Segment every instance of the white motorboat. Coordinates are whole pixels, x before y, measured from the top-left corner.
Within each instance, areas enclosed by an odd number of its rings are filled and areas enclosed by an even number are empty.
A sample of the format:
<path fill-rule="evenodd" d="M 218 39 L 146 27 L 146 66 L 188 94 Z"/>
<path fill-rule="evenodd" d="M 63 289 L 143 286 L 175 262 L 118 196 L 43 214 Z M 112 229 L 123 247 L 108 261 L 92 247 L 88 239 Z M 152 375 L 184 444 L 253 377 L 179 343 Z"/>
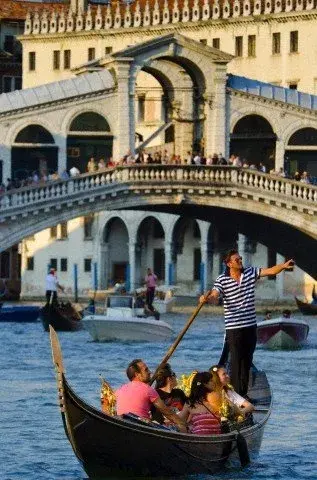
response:
<path fill-rule="evenodd" d="M 160 286 L 155 288 L 155 295 L 154 299 L 153 304 L 154 309 L 161 314 L 163 314 L 171 312 L 176 299 L 174 295 L 175 289 L 178 287 L 172 286 Z M 136 294 L 142 294 L 145 299 L 146 293 L 146 287 L 141 287 L 136 290 Z"/>
<path fill-rule="evenodd" d="M 305 342 L 307 338 L 309 330 L 308 324 L 304 321 L 300 319 L 280 317 L 275 319 L 260 321 L 257 325 L 257 339 L 258 343 L 262 344 L 266 347 L 272 349 L 293 349 L 300 348 Z"/>
<path fill-rule="evenodd" d="M 90 334 L 94 341 L 104 342 L 116 340 L 123 341 L 156 341 L 156 342 L 169 340 L 173 334 L 173 329 L 169 324 L 163 321 L 144 315 L 143 309 L 136 308 L 133 296 L 109 296 L 106 300 L 106 311 L 101 314 L 95 313 L 93 314 L 87 313 L 82 320 L 84 327 Z"/>

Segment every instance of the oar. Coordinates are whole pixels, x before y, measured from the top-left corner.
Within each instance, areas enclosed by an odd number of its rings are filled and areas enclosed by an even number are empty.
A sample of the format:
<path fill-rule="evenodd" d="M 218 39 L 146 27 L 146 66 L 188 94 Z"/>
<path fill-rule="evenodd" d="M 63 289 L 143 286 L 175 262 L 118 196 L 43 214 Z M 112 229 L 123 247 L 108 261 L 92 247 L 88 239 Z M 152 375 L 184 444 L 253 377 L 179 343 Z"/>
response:
<path fill-rule="evenodd" d="M 179 334 L 174 342 L 171 346 L 161 362 L 156 369 L 150 381 L 151 385 L 154 381 L 158 373 L 159 369 L 165 365 L 174 352 L 181 341 L 185 334 L 205 303 L 205 301 L 204 301 L 200 303 L 199 303 L 197 307 L 191 316 L 187 323 L 183 329 Z"/>

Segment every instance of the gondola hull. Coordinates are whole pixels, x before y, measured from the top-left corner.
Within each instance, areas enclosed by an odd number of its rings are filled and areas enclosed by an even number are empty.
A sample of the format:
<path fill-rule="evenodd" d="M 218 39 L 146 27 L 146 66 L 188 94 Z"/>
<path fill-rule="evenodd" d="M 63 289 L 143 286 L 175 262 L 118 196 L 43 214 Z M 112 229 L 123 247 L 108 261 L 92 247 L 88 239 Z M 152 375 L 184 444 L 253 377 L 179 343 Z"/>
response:
<path fill-rule="evenodd" d="M 66 380 L 62 364 L 61 352 L 54 347 L 54 336 L 57 340 L 56 333 L 51 331 L 51 337 L 54 362 L 57 369 L 60 405 L 66 434 L 78 459 L 81 463 L 89 478 L 104 478 L 110 476 L 145 476 L 149 477 L 216 473 L 228 465 L 240 467 L 256 457 L 260 449 L 265 425 L 270 414 L 271 404 L 271 392 L 265 376 L 261 371 L 254 381 L 249 393 L 253 395 L 259 406 L 259 411 L 254 414 L 255 424 L 242 431 L 219 435 L 199 436 L 181 433 L 143 422 L 120 417 L 112 417 L 90 406 L 77 396 Z"/>
<path fill-rule="evenodd" d="M 303 302 L 296 297 L 295 298 L 298 308 L 303 315 L 317 315 L 317 304 Z"/>
<path fill-rule="evenodd" d="M 47 304 L 42 308 L 40 310 L 40 317 L 45 331 L 49 331 L 50 324 L 56 331 L 75 331 L 79 330 L 83 328 L 82 322 L 80 316 L 76 311 L 72 305 L 69 303 L 64 305 L 62 304 Z"/>

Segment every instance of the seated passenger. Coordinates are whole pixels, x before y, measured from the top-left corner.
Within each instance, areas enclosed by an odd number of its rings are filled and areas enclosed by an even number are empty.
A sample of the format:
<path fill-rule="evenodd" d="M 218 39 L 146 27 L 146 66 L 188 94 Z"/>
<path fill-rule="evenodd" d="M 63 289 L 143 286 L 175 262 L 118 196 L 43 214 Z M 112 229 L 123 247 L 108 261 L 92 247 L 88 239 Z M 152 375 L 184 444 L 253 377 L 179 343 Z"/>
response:
<path fill-rule="evenodd" d="M 176 374 L 172 370 L 170 364 L 167 363 L 159 370 L 156 376 L 156 383 L 155 388 L 160 397 L 163 401 L 165 405 L 169 406 L 176 413 L 181 411 L 186 401 L 186 397 L 184 393 L 179 389 L 175 389 L 177 382 L 177 378 Z M 152 419 L 162 424 L 165 422 L 164 417 L 161 412 L 154 407 L 152 407 L 151 411 L 152 415 Z"/>
<path fill-rule="evenodd" d="M 187 420 L 191 433 L 199 435 L 221 434 L 221 425 L 219 413 L 221 402 L 221 395 L 217 392 L 214 391 L 214 382 L 213 375 L 209 372 L 201 372 L 196 374 L 192 381 L 191 390 L 189 398 L 189 405 L 185 405 L 183 409 L 178 416 L 182 419 Z"/>
<path fill-rule="evenodd" d="M 237 393 L 230 384 L 230 378 L 224 366 L 219 365 L 215 365 L 210 368 L 210 371 L 217 374 L 221 385 L 225 392 L 227 398 L 232 404 L 238 408 L 237 414 L 241 413 L 244 416 L 250 413 L 254 410 L 254 405 L 246 399 Z"/>
<path fill-rule="evenodd" d="M 177 425 L 178 429 L 182 432 L 186 432 L 187 430 L 185 422 L 180 418 L 168 407 L 164 403 L 157 392 L 150 386 L 148 384 L 150 380 L 151 372 L 145 363 L 140 359 L 134 359 L 129 365 L 126 372 L 130 382 L 125 384 L 115 391 L 117 410 L 117 414 L 120 415 L 132 413 L 144 419 L 150 419 L 150 410 L 153 405 L 167 418 L 173 423 Z"/>

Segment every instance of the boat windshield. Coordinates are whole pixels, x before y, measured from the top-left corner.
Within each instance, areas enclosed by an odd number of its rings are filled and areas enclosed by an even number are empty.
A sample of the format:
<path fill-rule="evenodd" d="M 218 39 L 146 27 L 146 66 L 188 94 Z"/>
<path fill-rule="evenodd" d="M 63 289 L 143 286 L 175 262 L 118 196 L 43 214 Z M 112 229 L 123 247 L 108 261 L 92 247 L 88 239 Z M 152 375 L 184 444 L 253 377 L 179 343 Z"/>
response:
<path fill-rule="evenodd" d="M 133 308 L 133 297 L 125 296 L 111 296 L 107 298 L 107 307 L 110 308 Z"/>

